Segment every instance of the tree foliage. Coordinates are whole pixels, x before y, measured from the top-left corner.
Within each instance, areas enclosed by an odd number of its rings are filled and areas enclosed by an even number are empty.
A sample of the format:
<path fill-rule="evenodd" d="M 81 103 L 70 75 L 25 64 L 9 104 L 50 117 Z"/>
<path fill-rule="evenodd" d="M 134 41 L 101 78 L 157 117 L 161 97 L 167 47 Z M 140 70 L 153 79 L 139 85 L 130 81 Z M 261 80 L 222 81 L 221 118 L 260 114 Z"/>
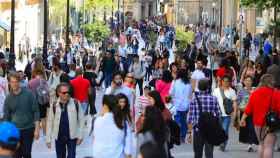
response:
<path fill-rule="evenodd" d="M 194 33 L 190 31 L 189 32 L 185 32 L 183 28 L 177 27 L 176 30 L 176 42 L 177 52 L 183 52 L 187 45 L 188 44 L 190 44 L 194 39 Z"/>
<path fill-rule="evenodd" d="M 278 0 L 241 0 L 241 4 L 246 7 L 255 7 L 261 9 L 267 9 L 276 8 L 274 7 L 280 8 L 280 1 Z"/>
<path fill-rule="evenodd" d="M 66 9 L 67 1 L 65 0 L 49 0 L 48 4 L 49 6 L 49 18 L 52 23 L 56 25 L 60 25 L 62 21 L 62 25 L 65 26 L 66 22 L 66 11 L 67 7 Z M 69 3 L 70 1 L 70 8 L 73 7 L 74 7 L 74 1 L 70 0 Z"/>
<path fill-rule="evenodd" d="M 87 10 L 98 9 L 111 8 L 114 4 L 112 0 L 85 0 L 85 9 Z"/>
<path fill-rule="evenodd" d="M 85 30 L 85 35 L 88 40 L 94 42 L 101 42 L 107 38 L 108 38 L 110 34 L 110 30 L 109 27 L 102 22 L 100 21 L 96 21 L 92 24 L 87 24 L 83 26 Z"/>

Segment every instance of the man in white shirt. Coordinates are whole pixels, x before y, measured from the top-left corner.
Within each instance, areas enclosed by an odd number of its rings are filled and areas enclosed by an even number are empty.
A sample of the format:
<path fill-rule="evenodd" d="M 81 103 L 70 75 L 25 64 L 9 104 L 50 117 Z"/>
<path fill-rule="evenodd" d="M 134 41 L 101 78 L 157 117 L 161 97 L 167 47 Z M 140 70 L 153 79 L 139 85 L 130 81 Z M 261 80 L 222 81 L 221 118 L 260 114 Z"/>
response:
<path fill-rule="evenodd" d="M 198 91 L 199 91 L 198 88 L 198 82 L 201 80 L 206 78 L 206 77 L 203 71 L 202 72 L 203 68 L 203 61 L 199 59 L 196 62 L 196 70 L 192 73 L 191 78 L 191 82 L 193 90 Z"/>
<path fill-rule="evenodd" d="M 226 133 L 228 134 L 229 130 L 229 127 L 231 122 L 231 118 L 236 118 L 237 110 L 237 96 L 235 91 L 230 87 L 231 83 L 231 78 L 228 76 L 224 76 L 222 79 L 222 83 L 221 87 L 216 88 L 213 92 L 213 96 L 217 97 L 220 109 L 222 113 L 221 122 L 222 125 Z M 232 103 L 233 111 L 229 114 L 227 114 L 224 104 L 224 98 L 229 99 L 233 102 Z M 227 143 L 226 141 L 225 143 L 220 146 L 220 148 L 222 151 L 226 151 L 225 150 Z M 223 95 L 222 93 L 224 93 L 224 97 Z"/>

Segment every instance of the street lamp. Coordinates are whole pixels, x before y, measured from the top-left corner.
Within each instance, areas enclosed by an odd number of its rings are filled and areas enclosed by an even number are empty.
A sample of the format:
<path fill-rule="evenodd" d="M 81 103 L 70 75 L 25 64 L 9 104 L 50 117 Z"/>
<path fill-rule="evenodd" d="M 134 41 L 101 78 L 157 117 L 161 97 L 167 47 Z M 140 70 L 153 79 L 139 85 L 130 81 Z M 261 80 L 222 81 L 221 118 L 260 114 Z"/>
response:
<path fill-rule="evenodd" d="M 44 0 L 44 30 L 43 45 L 43 55 L 42 53 L 43 58 L 43 62 L 46 67 L 47 65 L 47 61 L 48 53 L 47 55 L 48 48 L 47 44 L 48 30 L 48 0 Z"/>
<path fill-rule="evenodd" d="M 67 7 L 66 12 L 66 44 L 65 48 L 67 52 L 70 45 L 69 32 L 70 32 L 69 25 L 69 21 L 70 19 L 69 18 L 70 14 L 69 16 L 70 12 L 70 5 L 69 7 L 70 3 L 69 5 L 69 0 L 67 0 L 67 2 L 66 9 Z"/>
<path fill-rule="evenodd" d="M 212 24 L 214 25 L 216 22 L 215 16 L 216 2 L 214 2 L 212 3 L 213 15 Z"/>
<path fill-rule="evenodd" d="M 15 69 L 15 57 L 16 59 L 15 54 L 14 46 L 15 36 L 15 0 L 11 0 L 11 28 L 10 43 L 9 61 L 9 69 L 12 70 L 10 69 Z"/>

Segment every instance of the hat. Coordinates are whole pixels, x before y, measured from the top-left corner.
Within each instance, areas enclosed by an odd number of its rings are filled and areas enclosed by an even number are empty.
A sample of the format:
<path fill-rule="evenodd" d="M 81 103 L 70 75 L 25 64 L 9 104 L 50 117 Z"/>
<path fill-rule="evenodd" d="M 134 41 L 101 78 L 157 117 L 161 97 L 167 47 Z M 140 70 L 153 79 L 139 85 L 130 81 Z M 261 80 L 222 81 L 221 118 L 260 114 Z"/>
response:
<path fill-rule="evenodd" d="M 20 133 L 16 126 L 13 124 L 9 122 L 4 122 L 0 123 L 0 143 L 4 144 L 5 145 L 17 145 L 19 141 L 20 137 Z"/>

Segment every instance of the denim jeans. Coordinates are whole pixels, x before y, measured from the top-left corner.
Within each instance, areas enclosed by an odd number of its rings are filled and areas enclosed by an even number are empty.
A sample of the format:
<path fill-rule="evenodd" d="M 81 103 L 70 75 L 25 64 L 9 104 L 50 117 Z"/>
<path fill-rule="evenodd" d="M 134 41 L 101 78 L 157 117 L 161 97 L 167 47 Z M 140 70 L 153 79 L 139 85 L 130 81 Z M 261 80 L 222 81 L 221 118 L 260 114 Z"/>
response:
<path fill-rule="evenodd" d="M 175 116 L 175 120 L 178 124 L 180 127 L 180 131 L 181 139 L 183 139 L 184 141 L 187 131 L 187 126 L 186 121 L 187 115 L 187 111 L 177 111 L 176 115 Z"/>
<path fill-rule="evenodd" d="M 136 81 L 136 85 L 138 85 L 139 86 L 140 96 L 144 95 L 143 94 L 143 78 L 141 79 L 135 79 Z"/>
<path fill-rule="evenodd" d="M 104 72 L 105 88 L 107 88 L 111 85 L 112 79 L 112 73 L 106 72 Z"/>
<path fill-rule="evenodd" d="M 221 122 L 222 126 L 228 136 L 229 132 L 229 129 L 231 121 L 231 116 L 225 116 L 221 117 Z M 224 143 L 224 144 L 226 148 L 227 142 L 227 141 Z"/>
<path fill-rule="evenodd" d="M 87 115 L 88 111 L 89 103 L 87 102 L 82 102 L 80 103 L 81 105 L 81 110 L 83 110 L 84 115 Z"/>
<path fill-rule="evenodd" d="M 34 137 L 34 131 L 35 129 L 33 128 L 28 129 L 20 130 L 20 145 L 18 150 L 16 151 L 15 158 L 31 158 L 31 154 L 33 141 Z"/>
<path fill-rule="evenodd" d="M 66 158 L 66 147 L 67 149 L 67 158 L 75 158 L 76 156 L 76 145 L 77 139 L 70 139 L 66 141 L 60 140 L 56 140 L 55 143 L 56 152 L 57 158 Z"/>

